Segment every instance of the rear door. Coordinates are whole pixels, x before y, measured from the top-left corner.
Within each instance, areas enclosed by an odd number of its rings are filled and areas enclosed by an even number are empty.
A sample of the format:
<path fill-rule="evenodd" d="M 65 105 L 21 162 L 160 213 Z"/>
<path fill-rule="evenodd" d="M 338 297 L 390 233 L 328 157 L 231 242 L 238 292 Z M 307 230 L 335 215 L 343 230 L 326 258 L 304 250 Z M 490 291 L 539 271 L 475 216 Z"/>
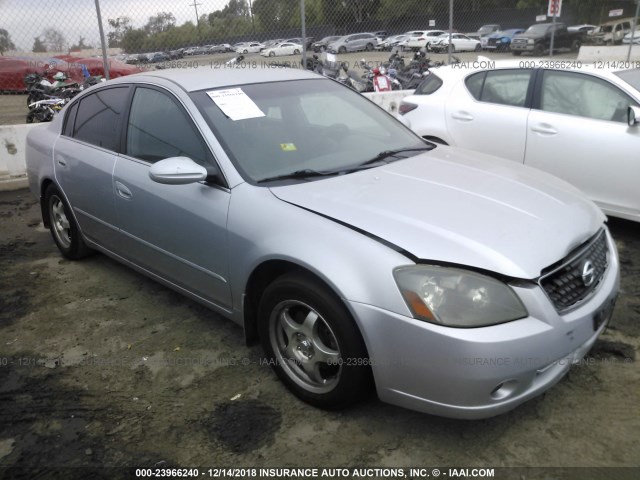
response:
<path fill-rule="evenodd" d="M 454 88 L 445 108 L 447 128 L 454 145 L 494 155 L 523 163 L 525 153 L 526 129 L 532 85 L 533 69 L 504 69 L 478 72 L 468 76 Z"/>
<path fill-rule="evenodd" d="M 109 88 L 103 88 L 84 97 L 70 106 L 67 110 L 64 129 L 55 146 L 54 161 L 56 181 L 68 199 L 80 227 L 86 237 L 110 249 L 117 243 L 116 214 L 113 193 L 112 175 L 119 151 L 122 117 L 130 90 L 126 85 Z"/>
<path fill-rule="evenodd" d="M 638 103 L 615 85 L 604 79 L 584 73 L 566 71 L 544 70 L 528 124 L 525 163 L 560 177 L 577 187 L 609 213 L 614 213 L 618 216 L 640 216 L 640 196 L 638 192 L 638 182 L 640 178 L 640 128 L 628 126 L 626 122 L 627 107 Z"/>

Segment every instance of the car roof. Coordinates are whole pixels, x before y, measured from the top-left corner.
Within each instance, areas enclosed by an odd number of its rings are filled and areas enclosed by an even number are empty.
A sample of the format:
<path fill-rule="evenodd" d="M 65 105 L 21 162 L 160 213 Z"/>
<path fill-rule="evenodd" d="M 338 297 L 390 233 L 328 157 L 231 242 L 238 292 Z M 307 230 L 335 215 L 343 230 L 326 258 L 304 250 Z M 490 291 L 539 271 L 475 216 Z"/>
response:
<path fill-rule="evenodd" d="M 303 69 L 287 68 L 277 68 L 266 66 L 257 68 L 239 69 L 233 68 L 211 69 L 165 69 L 130 75 L 111 80 L 108 84 L 113 85 L 119 83 L 152 83 L 162 79 L 175 84 L 187 92 L 191 92 L 206 89 L 214 89 L 227 86 L 235 86 L 249 84 L 307 79 L 317 79 L 323 77 Z"/>

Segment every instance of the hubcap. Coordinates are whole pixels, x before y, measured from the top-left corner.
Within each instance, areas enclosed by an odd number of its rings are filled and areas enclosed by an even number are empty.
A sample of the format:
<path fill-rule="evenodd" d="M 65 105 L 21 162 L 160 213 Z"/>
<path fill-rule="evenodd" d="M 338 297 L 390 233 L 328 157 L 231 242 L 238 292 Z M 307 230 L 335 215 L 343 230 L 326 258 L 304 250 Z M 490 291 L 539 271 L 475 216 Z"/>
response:
<path fill-rule="evenodd" d="M 276 360 L 290 378 L 301 387 L 313 393 L 326 393 L 332 390 L 338 383 L 342 368 L 341 356 L 337 339 L 330 327 L 321 315 L 311 307 L 297 300 L 287 300 L 280 303 L 273 309 L 269 321 L 269 329 L 270 341 L 276 356 Z"/>
<path fill-rule="evenodd" d="M 50 219 L 52 223 L 54 233 L 60 244 L 65 248 L 69 248 L 71 245 L 71 233 L 70 224 L 65 212 L 64 205 L 62 201 L 59 197 L 54 195 L 51 199 L 50 203 L 51 207 L 50 214 L 51 212 Z"/>

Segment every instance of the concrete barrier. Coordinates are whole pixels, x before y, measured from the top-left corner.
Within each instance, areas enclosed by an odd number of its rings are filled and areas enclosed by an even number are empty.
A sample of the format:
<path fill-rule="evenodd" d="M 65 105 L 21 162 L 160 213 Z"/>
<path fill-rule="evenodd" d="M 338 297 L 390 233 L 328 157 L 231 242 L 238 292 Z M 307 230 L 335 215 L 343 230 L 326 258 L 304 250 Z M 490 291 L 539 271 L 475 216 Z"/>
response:
<path fill-rule="evenodd" d="M 401 101 L 405 97 L 412 94 L 414 90 L 397 90 L 399 91 L 383 92 L 378 92 L 364 93 L 365 96 L 392 114 L 396 115 Z"/>
<path fill-rule="evenodd" d="M 598 61 L 613 62 L 626 61 L 629 49 L 629 45 L 621 45 L 617 46 L 581 46 L 578 55 L 577 60 L 587 63 Z M 630 60 L 635 62 L 640 61 L 640 45 L 633 45 Z M 625 68 L 623 65 L 621 68 Z"/>
<path fill-rule="evenodd" d="M 0 190 L 12 190 L 27 187 L 25 153 L 26 137 L 31 128 L 37 125 L 10 125 L 8 126 L 0 126 Z"/>
<path fill-rule="evenodd" d="M 31 128 L 37 125 L 10 125 L 8 126 L 0 126 L 0 191 L 27 187 L 25 153 L 26 137 Z M 413 93 L 413 90 L 401 90 L 403 91 L 379 92 L 365 93 L 364 95 L 390 113 L 395 115 L 403 98 Z"/>

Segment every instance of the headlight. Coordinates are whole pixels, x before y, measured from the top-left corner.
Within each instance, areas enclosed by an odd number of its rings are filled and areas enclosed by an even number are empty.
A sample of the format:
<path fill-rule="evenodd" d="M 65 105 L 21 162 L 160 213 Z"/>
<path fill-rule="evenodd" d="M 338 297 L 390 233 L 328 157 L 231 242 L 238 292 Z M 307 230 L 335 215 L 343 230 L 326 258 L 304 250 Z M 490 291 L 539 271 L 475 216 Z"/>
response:
<path fill-rule="evenodd" d="M 530 44 L 534 44 L 535 42 L 535 40 L 533 39 L 528 39 L 527 43 Z"/>
<path fill-rule="evenodd" d="M 466 270 L 425 265 L 416 265 L 397 268 L 394 273 L 397 284 L 414 318 L 450 327 L 478 327 L 498 324 L 526 317 L 528 314 L 523 304 L 515 293 L 507 284 L 490 277 Z"/>

